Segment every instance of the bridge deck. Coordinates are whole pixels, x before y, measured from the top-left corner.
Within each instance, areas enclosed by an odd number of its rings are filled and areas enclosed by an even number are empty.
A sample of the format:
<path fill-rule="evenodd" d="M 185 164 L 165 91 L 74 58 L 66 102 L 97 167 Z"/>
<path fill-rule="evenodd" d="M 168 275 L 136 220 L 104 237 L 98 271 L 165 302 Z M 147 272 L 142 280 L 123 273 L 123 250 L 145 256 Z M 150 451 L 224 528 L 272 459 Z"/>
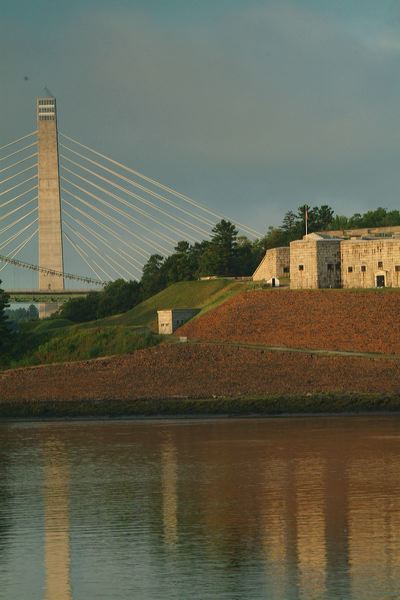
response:
<path fill-rule="evenodd" d="M 58 291 L 45 289 L 46 290 L 34 289 L 9 289 L 5 292 L 10 295 L 26 295 L 31 296 L 40 295 L 57 296 L 80 295 L 84 295 L 88 294 L 91 290 L 75 290 L 71 289 L 63 290 Z"/>

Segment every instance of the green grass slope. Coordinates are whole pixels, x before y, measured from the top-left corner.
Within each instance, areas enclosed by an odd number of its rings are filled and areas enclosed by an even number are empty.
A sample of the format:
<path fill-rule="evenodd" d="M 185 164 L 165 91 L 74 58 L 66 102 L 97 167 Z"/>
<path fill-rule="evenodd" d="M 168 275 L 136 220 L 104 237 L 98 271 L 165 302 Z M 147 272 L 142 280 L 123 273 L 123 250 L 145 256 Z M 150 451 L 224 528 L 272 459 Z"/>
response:
<path fill-rule="evenodd" d="M 248 288 L 246 284 L 230 280 L 219 279 L 217 280 L 182 282 L 174 284 L 125 313 L 87 323 L 74 324 L 64 319 L 51 319 L 24 324 L 25 335 L 17 342 L 13 358 L 7 366 L 15 367 L 87 359 L 108 355 L 129 353 L 137 349 L 152 346 L 163 340 L 148 329 L 156 330 L 156 310 L 171 308 L 200 308 L 202 313 L 217 306 L 233 295 Z"/>
<path fill-rule="evenodd" d="M 143 328 L 143 327 L 156 329 L 157 310 L 172 308 L 201 308 L 203 313 L 210 308 L 213 308 L 235 294 L 245 290 L 247 284 L 235 281 L 222 279 L 202 281 L 186 281 L 173 284 L 125 313 L 102 319 L 81 326 L 86 328 L 90 327 L 123 325 L 124 326 Z"/>

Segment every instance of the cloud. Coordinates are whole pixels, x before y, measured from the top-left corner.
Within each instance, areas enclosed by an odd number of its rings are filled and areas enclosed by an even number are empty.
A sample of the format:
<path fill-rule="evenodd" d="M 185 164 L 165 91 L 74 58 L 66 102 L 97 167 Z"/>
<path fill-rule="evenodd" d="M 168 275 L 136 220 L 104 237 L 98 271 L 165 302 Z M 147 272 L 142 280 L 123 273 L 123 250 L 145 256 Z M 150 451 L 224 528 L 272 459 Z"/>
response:
<path fill-rule="evenodd" d="M 47 83 L 59 98 L 60 126 L 68 133 L 130 164 L 226 211 L 256 223 L 259 219 L 279 221 L 284 211 L 311 198 L 323 198 L 347 213 L 379 204 L 395 205 L 399 180 L 395 157 L 398 153 L 399 136 L 397 116 L 399 102 L 398 65 L 394 58 L 395 38 L 374 43 L 380 36 L 362 36 L 341 19 L 322 14 L 302 3 L 277 1 L 263 5 L 232 3 L 232 9 L 202 19 L 166 20 L 134 8 L 91 9 L 91 3 L 83 3 L 49 34 L 28 27 L 7 35 L 7 24 L 0 25 L 0 50 L 9 57 L 0 74 L 5 91 L 0 108 L 5 115 L 4 134 L 14 138 L 15 118 L 22 114 L 21 126 L 33 119 L 34 82 Z M 29 94 L 15 73 L 29 74 Z"/>

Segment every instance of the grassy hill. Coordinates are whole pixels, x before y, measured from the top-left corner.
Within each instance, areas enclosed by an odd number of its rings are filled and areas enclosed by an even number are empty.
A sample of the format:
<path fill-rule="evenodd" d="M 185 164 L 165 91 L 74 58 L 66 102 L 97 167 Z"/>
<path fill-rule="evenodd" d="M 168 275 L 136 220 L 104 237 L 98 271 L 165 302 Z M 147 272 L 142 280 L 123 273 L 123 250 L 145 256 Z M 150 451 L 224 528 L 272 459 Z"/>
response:
<path fill-rule="evenodd" d="M 49 319 L 25 324 L 23 337 L 18 341 L 10 366 L 23 366 L 93 358 L 108 355 L 130 353 L 137 349 L 151 346 L 157 344 L 164 339 L 150 332 L 149 329 L 156 330 L 156 311 L 165 308 L 200 308 L 202 314 L 224 302 L 228 298 L 247 288 L 246 284 L 229 280 L 217 279 L 219 280 L 182 282 L 174 284 L 125 313 L 86 323 L 74 324 L 65 319 Z"/>
<path fill-rule="evenodd" d="M 246 289 L 247 284 L 235 281 L 222 279 L 202 281 L 187 281 L 174 284 L 136 306 L 132 309 L 122 314 L 98 320 L 79 326 L 85 328 L 111 326 L 123 326 L 156 329 L 157 310 L 172 308 L 202 308 L 201 314 L 219 305 L 232 296 Z"/>

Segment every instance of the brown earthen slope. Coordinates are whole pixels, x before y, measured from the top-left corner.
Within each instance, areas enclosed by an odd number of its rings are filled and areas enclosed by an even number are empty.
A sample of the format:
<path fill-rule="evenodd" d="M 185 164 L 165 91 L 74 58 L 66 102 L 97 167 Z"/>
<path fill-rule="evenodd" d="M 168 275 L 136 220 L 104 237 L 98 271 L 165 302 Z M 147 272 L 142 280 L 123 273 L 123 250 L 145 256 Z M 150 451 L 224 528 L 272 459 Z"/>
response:
<path fill-rule="evenodd" d="M 309 291 L 270 290 L 264 291 L 246 292 L 236 296 L 214 310 L 188 323 L 177 331 L 178 335 L 186 335 L 190 339 L 232 341 L 255 343 L 284 347 L 400 354 L 399 322 L 400 318 L 400 293 L 381 293 L 374 291 L 315 290 Z"/>
<path fill-rule="evenodd" d="M 353 392 L 400 393 L 400 361 L 387 359 L 375 359 L 335 356 L 315 356 L 308 354 L 267 352 L 262 350 L 201 344 L 178 344 L 161 346 L 138 351 L 133 354 L 96 360 L 5 371 L 0 374 L 0 402 L 16 402 L 26 400 L 42 401 L 46 400 L 61 401 L 92 399 L 99 400 L 183 397 L 196 398 L 255 396 L 266 396 L 270 394 L 297 394 L 323 392 Z"/>

